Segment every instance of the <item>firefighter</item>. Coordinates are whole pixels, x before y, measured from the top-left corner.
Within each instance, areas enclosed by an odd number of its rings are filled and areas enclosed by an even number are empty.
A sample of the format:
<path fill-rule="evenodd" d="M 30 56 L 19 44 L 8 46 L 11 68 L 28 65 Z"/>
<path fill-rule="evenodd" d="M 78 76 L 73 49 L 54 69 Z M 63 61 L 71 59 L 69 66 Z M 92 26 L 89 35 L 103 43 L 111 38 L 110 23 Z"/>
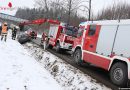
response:
<path fill-rule="evenodd" d="M 0 26 L 0 34 L 1 36 L 2 27 L 1 23 Z"/>
<path fill-rule="evenodd" d="M 17 26 L 13 27 L 12 32 L 12 39 L 15 40 L 17 32 L 17 27 L 15 27 Z"/>
<path fill-rule="evenodd" d="M 35 31 L 31 31 L 31 38 L 34 39 L 35 39 Z"/>
<path fill-rule="evenodd" d="M 6 41 L 6 38 L 7 38 L 7 33 L 8 33 L 8 27 L 7 27 L 7 23 L 5 23 L 2 25 L 2 31 L 1 31 L 1 42 L 3 39 L 4 38 L 4 41 Z M 5 37 L 5 38 L 4 37 Z"/>
<path fill-rule="evenodd" d="M 41 43 L 43 43 L 44 49 L 45 51 L 46 48 L 47 36 L 43 31 Z"/>

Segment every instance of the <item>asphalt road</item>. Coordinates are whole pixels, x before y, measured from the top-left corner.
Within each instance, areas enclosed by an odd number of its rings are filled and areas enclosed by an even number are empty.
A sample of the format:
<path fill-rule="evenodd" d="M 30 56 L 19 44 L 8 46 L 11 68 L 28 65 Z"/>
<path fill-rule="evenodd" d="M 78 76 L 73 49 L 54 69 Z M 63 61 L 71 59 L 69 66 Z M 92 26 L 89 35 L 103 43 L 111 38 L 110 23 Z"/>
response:
<path fill-rule="evenodd" d="M 74 60 L 70 53 L 71 52 L 64 52 L 60 53 L 60 54 L 55 52 L 55 49 L 47 49 L 47 50 L 58 57 L 62 59 L 73 66 L 77 68 L 86 74 L 90 75 L 91 77 L 97 80 L 97 82 L 101 83 L 102 85 L 102 83 L 108 87 L 114 90 L 119 90 L 119 87 L 118 87 L 111 82 L 109 76 L 109 72 L 106 71 L 100 68 L 96 67 L 92 65 L 90 65 L 84 64 L 82 67 L 77 65 Z M 42 39 L 38 38 L 34 40 L 31 41 L 39 45 L 41 40 Z"/>

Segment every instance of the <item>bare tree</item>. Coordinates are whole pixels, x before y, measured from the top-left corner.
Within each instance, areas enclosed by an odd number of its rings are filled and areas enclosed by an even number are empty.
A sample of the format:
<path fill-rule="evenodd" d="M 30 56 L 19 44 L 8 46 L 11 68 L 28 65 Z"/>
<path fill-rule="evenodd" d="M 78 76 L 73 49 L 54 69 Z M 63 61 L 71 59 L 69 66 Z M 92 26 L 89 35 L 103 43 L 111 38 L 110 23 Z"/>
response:
<path fill-rule="evenodd" d="M 35 0 L 35 6 L 42 9 L 45 8 L 46 12 L 46 16 L 48 16 L 49 10 L 49 8 L 50 0 Z"/>
<path fill-rule="evenodd" d="M 74 13 L 78 13 L 76 12 L 80 10 L 83 11 L 81 10 L 82 8 L 80 7 L 84 7 L 87 11 L 89 10 L 88 6 L 85 5 L 88 3 L 88 0 L 35 0 L 37 6 L 38 4 L 39 7 L 43 7 L 46 8 L 47 12 L 49 8 L 50 9 L 53 9 L 53 12 L 57 12 L 52 14 L 59 17 L 61 17 L 63 14 L 67 15 L 67 19 L 66 17 L 68 23 L 70 23 L 70 19 L 71 15 L 76 14 Z M 66 13 L 68 14 L 65 14 Z"/>
<path fill-rule="evenodd" d="M 115 3 L 111 6 L 110 6 L 105 9 L 104 9 L 100 12 L 99 13 L 97 17 L 98 20 L 105 19 L 111 20 L 120 19 L 118 20 L 123 19 L 130 19 L 130 5 L 124 2 L 125 3 L 119 3 L 115 4 Z"/>
<path fill-rule="evenodd" d="M 70 18 L 71 14 L 76 13 L 78 13 L 76 12 L 80 10 L 83 11 L 83 10 L 80 9 L 83 7 L 88 11 L 89 10 L 88 6 L 85 6 L 87 5 L 85 4 L 89 2 L 86 0 L 64 0 L 64 7 L 63 7 L 68 13 L 68 17 L 67 22 L 69 23 L 70 22 Z"/>

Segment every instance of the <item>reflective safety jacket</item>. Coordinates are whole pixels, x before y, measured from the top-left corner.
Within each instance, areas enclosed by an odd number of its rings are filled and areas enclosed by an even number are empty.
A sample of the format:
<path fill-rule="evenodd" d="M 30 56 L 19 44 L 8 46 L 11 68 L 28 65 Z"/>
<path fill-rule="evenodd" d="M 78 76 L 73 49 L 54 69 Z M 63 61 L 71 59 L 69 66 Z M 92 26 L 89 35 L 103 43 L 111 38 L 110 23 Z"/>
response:
<path fill-rule="evenodd" d="M 7 33 L 7 26 L 6 25 L 2 25 L 2 33 Z"/>

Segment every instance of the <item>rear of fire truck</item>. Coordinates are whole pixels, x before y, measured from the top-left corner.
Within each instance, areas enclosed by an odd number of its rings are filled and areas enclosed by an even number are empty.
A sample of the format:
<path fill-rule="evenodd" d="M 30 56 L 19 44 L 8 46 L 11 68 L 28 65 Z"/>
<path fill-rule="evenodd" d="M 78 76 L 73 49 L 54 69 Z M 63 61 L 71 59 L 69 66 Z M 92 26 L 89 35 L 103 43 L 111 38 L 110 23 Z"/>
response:
<path fill-rule="evenodd" d="M 63 24 L 57 25 L 51 25 L 49 32 L 49 46 L 50 46 L 52 47 L 50 48 L 55 47 L 57 52 L 59 52 L 64 49 L 65 50 L 71 50 L 73 45 L 73 41 L 76 36 L 78 29 L 77 28 L 73 26 L 68 26 L 68 25 L 61 23 Z"/>

